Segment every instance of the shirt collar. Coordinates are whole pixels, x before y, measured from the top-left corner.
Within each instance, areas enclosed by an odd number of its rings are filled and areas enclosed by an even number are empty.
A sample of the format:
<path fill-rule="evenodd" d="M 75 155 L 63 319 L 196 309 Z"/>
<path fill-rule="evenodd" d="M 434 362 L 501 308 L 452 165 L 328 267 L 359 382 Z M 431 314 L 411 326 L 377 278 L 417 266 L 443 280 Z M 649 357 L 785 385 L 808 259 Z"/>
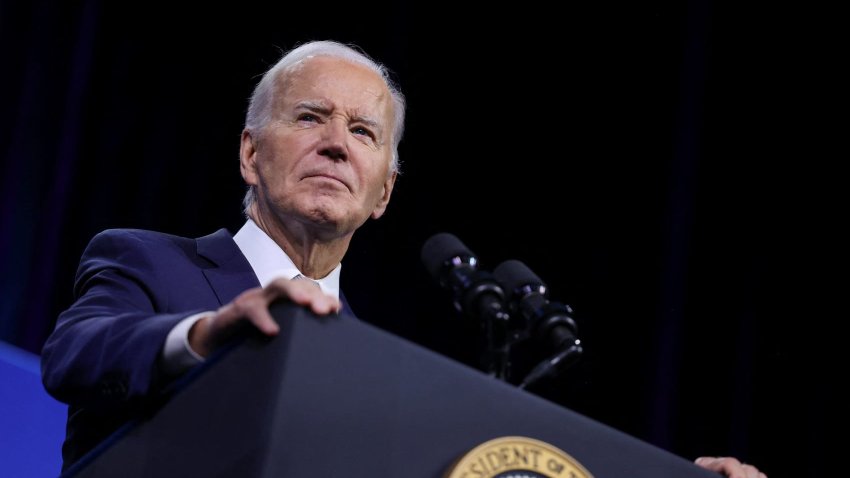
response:
<path fill-rule="evenodd" d="M 298 275 L 305 275 L 300 272 L 287 254 L 262 230 L 249 218 L 244 226 L 236 233 L 233 238 L 239 248 L 250 264 L 260 283 L 264 287 L 277 278 L 291 279 Z M 339 298 L 339 287 L 341 268 L 339 263 L 328 275 L 320 279 L 314 279 L 325 294 Z"/>

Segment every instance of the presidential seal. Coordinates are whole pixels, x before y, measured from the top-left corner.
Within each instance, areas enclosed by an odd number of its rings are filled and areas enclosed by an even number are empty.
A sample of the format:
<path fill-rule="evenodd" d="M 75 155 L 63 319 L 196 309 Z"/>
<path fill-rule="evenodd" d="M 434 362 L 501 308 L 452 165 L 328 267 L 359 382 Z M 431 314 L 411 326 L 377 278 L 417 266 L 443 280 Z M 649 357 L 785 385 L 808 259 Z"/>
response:
<path fill-rule="evenodd" d="M 591 474 L 575 459 L 563 451 L 547 443 L 531 438 L 516 436 L 510 436 L 493 439 L 477 446 L 459 459 L 449 470 L 444 478 L 593 478 Z"/>

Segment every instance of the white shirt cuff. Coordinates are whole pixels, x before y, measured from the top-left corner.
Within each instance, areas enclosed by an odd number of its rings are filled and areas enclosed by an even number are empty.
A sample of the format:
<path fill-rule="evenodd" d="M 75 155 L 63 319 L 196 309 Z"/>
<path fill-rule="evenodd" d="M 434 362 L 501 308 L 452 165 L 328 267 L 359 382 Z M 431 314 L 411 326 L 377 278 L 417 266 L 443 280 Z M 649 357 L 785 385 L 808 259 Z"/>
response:
<path fill-rule="evenodd" d="M 191 349 L 188 339 L 189 332 L 192 326 L 198 321 L 203 318 L 213 315 L 216 312 L 202 312 L 188 317 L 179 322 L 169 333 L 167 337 L 162 351 L 161 358 L 163 370 L 167 373 L 173 375 L 177 375 L 181 374 L 190 368 L 203 362 L 204 358 Z"/>

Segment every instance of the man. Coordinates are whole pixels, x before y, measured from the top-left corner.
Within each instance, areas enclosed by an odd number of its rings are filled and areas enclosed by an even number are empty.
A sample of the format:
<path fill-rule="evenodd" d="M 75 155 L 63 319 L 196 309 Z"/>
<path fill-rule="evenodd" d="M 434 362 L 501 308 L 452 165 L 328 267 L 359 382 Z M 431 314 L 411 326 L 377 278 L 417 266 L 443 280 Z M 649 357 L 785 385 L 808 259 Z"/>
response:
<path fill-rule="evenodd" d="M 44 385 L 53 396 L 70 404 L 67 438 L 62 450 L 65 469 L 134 414 L 142 400 L 160 391 L 171 378 L 203 360 L 247 321 L 265 335 L 276 335 L 279 329 L 267 310 L 272 301 L 285 298 L 322 314 L 349 309 L 339 291 L 340 264 L 355 231 L 370 218 L 380 218 L 388 205 L 398 171 L 397 149 L 403 130 L 405 103 L 401 92 L 391 83 L 386 69 L 352 48 L 333 42 L 310 42 L 289 52 L 267 72 L 254 90 L 241 139 L 240 171 L 249 188 L 244 204 L 248 221 L 233 238 L 224 230 L 195 240 L 146 231 L 128 230 L 105 231 L 94 238 L 83 255 L 75 284 L 76 302 L 59 317 L 55 330 L 44 347 L 42 361 Z M 735 471 L 723 462 L 710 462 L 709 469 Z"/>
<path fill-rule="evenodd" d="M 254 91 L 241 141 L 240 170 L 250 188 L 246 200 L 247 223 L 232 239 L 225 230 L 194 241 L 145 231 L 106 231 L 92 240 L 82 259 L 75 286 L 76 302 L 61 315 L 43 350 L 43 379 L 48 392 L 70 404 L 68 431 L 63 453 L 66 468 L 130 417 L 141 400 L 160 390 L 172 376 L 201 361 L 242 322 L 249 322 L 266 335 L 275 335 L 279 328 L 268 313 L 268 303 L 285 297 L 322 315 L 347 307 L 339 294 L 340 263 L 355 230 L 370 217 L 380 218 L 389 202 L 397 172 L 397 148 L 402 132 L 405 99 L 389 80 L 385 69 L 351 48 L 331 42 L 314 42 L 292 51 L 270 70 Z M 289 281 L 298 275 L 318 281 L 321 290 L 306 280 Z"/>

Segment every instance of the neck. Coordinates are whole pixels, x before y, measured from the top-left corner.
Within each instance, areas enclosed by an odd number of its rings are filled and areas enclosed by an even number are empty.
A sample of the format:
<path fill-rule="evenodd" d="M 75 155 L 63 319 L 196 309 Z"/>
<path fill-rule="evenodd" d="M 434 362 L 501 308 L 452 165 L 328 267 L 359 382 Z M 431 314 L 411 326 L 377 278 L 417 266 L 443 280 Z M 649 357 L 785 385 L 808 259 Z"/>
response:
<path fill-rule="evenodd" d="M 323 278 L 336 268 L 347 251 L 352 235 L 334 236 L 328 237 L 311 227 L 295 220 L 285 222 L 277 218 L 272 218 L 265 214 L 255 201 L 249 211 L 249 216 L 290 258 L 301 273 L 312 279 L 319 279 Z"/>

